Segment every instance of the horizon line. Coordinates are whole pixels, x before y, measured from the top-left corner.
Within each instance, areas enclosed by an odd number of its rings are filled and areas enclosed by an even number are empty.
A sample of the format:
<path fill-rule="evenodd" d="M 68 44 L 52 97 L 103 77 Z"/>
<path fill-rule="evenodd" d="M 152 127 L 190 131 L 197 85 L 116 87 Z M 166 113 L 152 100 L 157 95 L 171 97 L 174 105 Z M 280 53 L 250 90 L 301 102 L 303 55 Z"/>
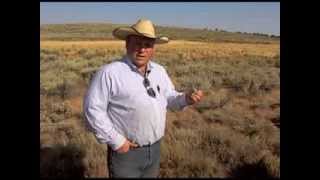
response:
<path fill-rule="evenodd" d="M 206 30 L 216 31 L 216 29 L 219 31 L 223 31 L 233 33 L 241 33 L 254 34 L 258 34 L 263 35 L 280 37 L 280 34 L 269 33 L 255 32 L 236 31 L 232 31 L 228 30 L 218 27 L 191 27 L 175 25 L 164 25 L 158 24 L 160 25 L 154 25 L 156 26 L 174 28 L 183 28 L 190 29 L 201 30 L 208 29 Z M 43 25 L 59 25 L 78 24 L 106 24 L 123 25 L 130 25 L 128 24 L 120 23 L 104 21 L 86 21 L 80 22 L 82 21 L 76 22 L 76 21 L 74 22 L 69 22 L 47 23 L 41 23 L 40 21 L 40 26 Z"/>

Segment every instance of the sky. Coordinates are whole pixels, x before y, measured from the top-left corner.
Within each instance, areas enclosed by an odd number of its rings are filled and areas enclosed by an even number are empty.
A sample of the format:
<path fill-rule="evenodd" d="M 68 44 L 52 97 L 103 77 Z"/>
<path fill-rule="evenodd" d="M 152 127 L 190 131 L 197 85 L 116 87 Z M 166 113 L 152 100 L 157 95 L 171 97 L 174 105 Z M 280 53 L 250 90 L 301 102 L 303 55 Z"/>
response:
<path fill-rule="evenodd" d="M 232 32 L 237 32 L 260 33 L 272 35 L 280 35 L 280 2 L 190 2 L 104 2 L 72 2 L 40 2 L 40 24 L 61 24 L 66 23 L 91 22 L 123 24 L 134 24 L 138 19 L 143 18 L 150 19 L 154 24 L 162 26 L 173 26 L 182 27 L 220 29 Z"/>

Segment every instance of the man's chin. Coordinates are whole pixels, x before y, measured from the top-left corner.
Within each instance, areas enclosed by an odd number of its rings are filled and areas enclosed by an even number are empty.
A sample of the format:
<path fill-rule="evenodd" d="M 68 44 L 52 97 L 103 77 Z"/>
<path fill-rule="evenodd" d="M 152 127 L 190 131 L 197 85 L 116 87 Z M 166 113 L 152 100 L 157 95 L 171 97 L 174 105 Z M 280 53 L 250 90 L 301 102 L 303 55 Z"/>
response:
<path fill-rule="evenodd" d="M 148 62 L 148 59 L 145 57 L 137 57 L 136 56 L 135 61 L 139 63 L 143 63 L 143 64 Z"/>
<path fill-rule="evenodd" d="M 139 67 L 143 66 L 148 62 L 146 60 L 142 59 L 135 59 L 134 64 Z"/>

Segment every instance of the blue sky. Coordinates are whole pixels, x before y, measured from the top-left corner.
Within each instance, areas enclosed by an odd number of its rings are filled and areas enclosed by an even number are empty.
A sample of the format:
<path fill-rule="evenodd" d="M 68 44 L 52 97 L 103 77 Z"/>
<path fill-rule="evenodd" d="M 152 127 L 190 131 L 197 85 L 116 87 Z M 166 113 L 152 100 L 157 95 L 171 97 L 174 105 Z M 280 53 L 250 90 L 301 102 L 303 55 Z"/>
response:
<path fill-rule="evenodd" d="M 246 32 L 255 32 L 269 34 L 280 35 L 280 2 L 274 2 L 200 2 L 126 2 L 95 2 L 97 3 L 81 2 L 74 3 L 68 2 L 40 2 L 40 24 L 52 24 L 86 22 L 104 22 L 126 24 L 134 24 L 140 18 L 145 18 L 150 19 L 155 25 L 201 28 L 218 28 L 233 32 L 237 31 Z"/>

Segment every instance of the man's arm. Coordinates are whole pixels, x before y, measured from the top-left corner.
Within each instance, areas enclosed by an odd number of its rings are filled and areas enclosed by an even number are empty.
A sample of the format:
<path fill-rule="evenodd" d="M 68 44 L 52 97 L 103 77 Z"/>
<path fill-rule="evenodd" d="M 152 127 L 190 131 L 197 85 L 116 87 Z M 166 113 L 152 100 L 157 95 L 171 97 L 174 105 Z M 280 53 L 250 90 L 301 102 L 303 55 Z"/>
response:
<path fill-rule="evenodd" d="M 165 90 L 165 94 L 168 103 L 167 108 L 171 110 L 181 110 L 187 106 L 188 104 L 186 100 L 186 95 L 185 93 L 176 91 L 174 86 L 172 82 L 165 69 L 163 68 L 164 73 L 163 74 L 164 79 L 166 86 Z"/>
<path fill-rule="evenodd" d="M 198 90 L 194 89 L 193 91 L 189 92 L 181 93 L 183 92 L 177 92 L 174 87 L 174 86 L 165 69 L 164 70 L 164 76 L 167 86 L 165 95 L 166 95 L 168 103 L 168 108 L 172 110 L 181 110 L 185 108 L 186 106 L 194 104 L 200 102 L 200 101 L 203 96 L 203 92 L 200 90 Z"/>
<path fill-rule="evenodd" d="M 102 69 L 97 72 L 92 81 L 86 95 L 84 99 L 84 116 L 87 123 L 89 127 L 93 132 L 100 143 L 105 143 L 110 145 L 113 150 L 120 148 L 125 142 L 126 138 L 124 137 L 116 131 L 111 121 L 108 116 L 107 111 L 111 89 L 110 88 L 111 85 L 110 74 Z"/>

